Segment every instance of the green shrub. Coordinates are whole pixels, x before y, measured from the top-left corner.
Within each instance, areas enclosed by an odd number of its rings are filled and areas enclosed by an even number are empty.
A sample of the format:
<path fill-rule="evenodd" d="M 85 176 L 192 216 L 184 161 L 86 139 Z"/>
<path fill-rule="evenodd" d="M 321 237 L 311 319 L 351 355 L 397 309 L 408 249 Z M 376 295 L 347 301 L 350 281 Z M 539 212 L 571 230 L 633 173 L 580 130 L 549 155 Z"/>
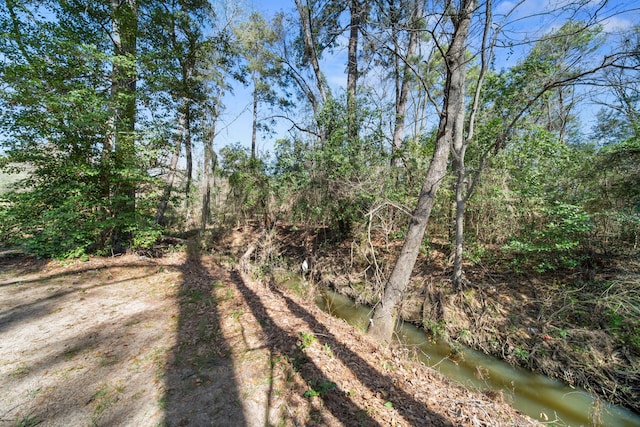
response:
<path fill-rule="evenodd" d="M 518 267 L 531 268 L 539 272 L 557 269 L 563 267 L 576 267 L 582 260 L 581 244 L 593 227 L 591 217 L 580 206 L 559 202 L 549 207 L 545 206 L 540 211 L 541 220 L 525 229 L 521 235 L 514 238 L 507 244 L 503 246 L 503 250 L 516 255 L 514 262 Z"/>

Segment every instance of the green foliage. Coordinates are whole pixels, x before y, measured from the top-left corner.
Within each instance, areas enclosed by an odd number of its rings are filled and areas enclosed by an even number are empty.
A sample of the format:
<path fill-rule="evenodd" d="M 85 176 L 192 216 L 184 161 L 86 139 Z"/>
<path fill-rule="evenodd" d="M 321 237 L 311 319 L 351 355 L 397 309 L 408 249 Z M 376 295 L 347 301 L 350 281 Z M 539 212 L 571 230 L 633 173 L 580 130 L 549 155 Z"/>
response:
<path fill-rule="evenodd" d="M 137 227 L 134 231 L 132 246 L 133 250 L 144 249 L 150 249 L 158 240 L 162 236 L 163 229 L 153 222 L 150 222 L 145 225 Z"/>
<path fill-rule="evenodd" d="M 383 181 L 387 178 L 383 167 L 389 160 L 383 148 L 376 145 L 375 133 L 357 138 L 348 138 L 347 133 L 346 103 L 332 98 L 326 102 L 316 119 L 323 136 L 320 140 L 313 143 L 299 140 L 279 140 L 276 147 L 276 161 L 273 168 L 278 196 L 285 200 L 284 206 L 289 206 L 294 219 L 311 220 L 331 226 L 343 238 L 351 234 L 355 226 L 364 222 L 365 215 L 376 198 L 382 196 L 384 189 Z M 362 110 L 358 114 L 376 114 Z"/>
<path fill-rule="evenodd" d="M 78 182 L 70 178 L 65 182 L 28 181 L 24 184 L 30 183 L 29 191 L 14 191 L 5 195 L 7 202 L 0 207 L 0 240 L 9 245 L 19 247 L 30 253 L 43 257 L 66 258 L 77 258 L 91 252 L 100 252 L 106 249 L 112 233 L 117 228 L 130 232 L 134 235 L 133 248 L 149 248 L 161 233 L 160 229 L 148 220 L 143 220 L 144 216 L 111 216 L 109 208 L 101 197 L 99 187 L 90 183 Z M 141 199 L 138 213 L 150 213 L 145 207 L 145 201 Z"/>
<path fill-rule="evenodd" d="M 16 419 L 15 424 L 16 427 L 34 427 L 42 423 L 44 421 L 43 420 L 36 416 L 29 416 L 31 415 Z"/>
<path fill-rule="evenodd" d="M 581 255 L 578 249 L 581 242 L 592 228 L 591 216 L 583 211 L 581 207 L 564 203 L 558 202 L 551 206 L 544 206 L 539 211 L 541 227 L 531 227 L 518 237 L 513 239 L 507 244 L 503 246 L 503 250 L 515 252 L 517 256 L 516 261 L 517 265 L 533 268 L 540 272 L 555 269 L 561 267 L 576 267 L 581 260 Z"/>
<path fill-rule="evenodd" d="M 316 397 L 322 397 L 326 395 L 329 391 L 337 389 L 337 383 L 330 381 L 321 381 L 319 382 L 311 380 L 309 384 L 313 387 L 307 390 L 306 390 L 303 396 L 307 398 Z"/>
<path fill-rule="evenodd" d="M 436 340 L 442 339 L 446 340 L 448 336 L 447 329 L 446 320 L 433 320 L 426 318 L 423 321 L 423 326 L 433 339 Z"/>
<path fill-rule="evenodd" d="M 0 16 L 4 28 L 10 29 L 0 45 L 1 104 L 0 121 L 3 137 L 0 143 L 6 156 L 3 166 L 21 168 L 26 174 L 16 188 L 4 197 L 6 201 L 0 206 L 0 239 L 38 255 L 64 258 L 81 256 L 90 251 L 100 251 L 115 244 L 128 246 L 127 238 L 142 228 L 149 210 L 145 200 L 136 201 L 136 192 L 153 185 L 146 172 L 147 158 L 137 152 L 140 146 L 133 128 L 132 118 L 135 113 L 135 95 L 131 90 L 109 91 L 110 87 L 120 87 L 115 75 L 128 79 L 135 78 L 136 61 L 132 55 L 115 52 L 109 35 L 102 24 L 112 11 L 107 7 L 88 11 L 73 8 L 70 4 L 49 2 L 36 11 L 30 3 L 18 6 L 12 1 L 9 13 L 3 10 Z"/>
<path fill-rule="evenodd" d="M 82 256 L 93 243 L 100 239 L 101 231 L 101 221 L 105 219 L 99 209 L 99 204 L 90 195 L 90 190 L 78 183 L 69 182 L 65 185 L 61 183 L 54 188 L 41 182 L 29 191 L 8 193 L 7 197 L 8 203 L 0 212 L 3 221 L 0 225 L 0 237 L 9 244 L 21 247 L 28 252 L 41 256 L 51 256 L 63 258 Z"/>
<path fill-rule="evenodd" d="M 528 360 L 530 356 L 528 351 L 527 350 L 516 347 L 513 351 L 514 355 L 523 361 L 527 361 Z"/>
<path fill-rule="evenodd" d="M 246 221 L 258 214 L 268 213 L 268 208 L 271 191 L 270 177 L 266 174 L 264 162 L 258 158 L 251 158 L 249 151 L 238 144 L 225 147 L 221 150 L 221 166 L 222 174 L 227 177 L 230 187 L 228 208 L 234 219 Z"/>
<path fill-rule="evenodd" d="M 615 143 L 611 143 L 598 150 L 594 149 L 590 162 L 583 165 L 581 172 L 587 195 L 585 202 L 587 209 L 594 212 L 595 220 L 603 235 L 610 237 L 613 242 L 620 243 L 614 246 L 637 245 L 640 232 L 640 139 L 632 138 Z"/>
<path fill-rule="evenodd" d="M 309 334 L 302 332 L 298 335 L 300 335 L 300 341 L 298 342 L 298 346 L 301 350 L 305 349 L 309 347 L 316 341 L 316 337 L 312 334 Z"/>

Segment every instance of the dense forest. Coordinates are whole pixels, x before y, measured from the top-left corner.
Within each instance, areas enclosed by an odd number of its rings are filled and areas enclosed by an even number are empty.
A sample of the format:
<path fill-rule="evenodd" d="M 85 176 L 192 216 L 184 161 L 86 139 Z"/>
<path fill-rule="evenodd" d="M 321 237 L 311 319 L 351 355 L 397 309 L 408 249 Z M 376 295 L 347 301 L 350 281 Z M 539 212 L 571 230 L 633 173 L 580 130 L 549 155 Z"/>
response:
<path fill-rule="evenodd" d="M 452 297 L 472 295 L 492 271 L 550 282 L 564 303 L 563 319 L 581 327 L 595 321 L 610 334 L 627 359 L 628 378 L 619 391 L 603 394 L 637 409 L 640 342 L 640 283 L 626 276 L 604 277 L 602 272 L 616 264 L 637 272 L 640 228 L 640 11 L 629 2 L 601 1 L 518 2 L 461 0 L 291 0 L 264 14 L 240 4 L 213 0 L 112 0 L 108 2 L 65 0 L 4 0 L 0 7 L 0 166 L 4 182 L 0 183 L 0 245 L 48 258 L 81 258 L 90 255 L 108 256 L 129 251 L 148 253 L 171 236 L 197 235 L 206 242 L 232 228 L 250 225 L 260 232 L 312 230 L 314 244 L 300 244 L 299 258 L 284 259 L 283 253 L 261 258 L 263 272 L 288 263 L 294 271 L 304 257 L 320 267 L 319 255 L 349 247 L 372 290 L 364 302 L 375 305 L 369 333 L 388 342 L 404 299 L 415 284 L 411 274 L 440 255 L 443 292 Z M 246 141 L 222 145 L 220 140 L 237 119 L 251 128 Z M 447 322 L 426 316 L 421 323 L 434 332 Z M 232 117 L 233 103 L 250 106 L 242 118 Z M 526 356 L 517 362 L 535 368 Z M 619 372 L 608 379 L 619 382 L 624 375 Z M 559 314 L 549 305 L 547 316 Z"/>

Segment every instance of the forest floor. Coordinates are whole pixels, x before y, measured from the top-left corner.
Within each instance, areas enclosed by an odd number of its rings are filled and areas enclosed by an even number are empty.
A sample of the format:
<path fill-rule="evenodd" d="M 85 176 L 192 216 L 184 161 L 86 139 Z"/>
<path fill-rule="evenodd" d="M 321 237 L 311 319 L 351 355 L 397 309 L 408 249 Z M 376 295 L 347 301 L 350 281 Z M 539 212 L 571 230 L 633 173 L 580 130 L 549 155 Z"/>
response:
<path fill-rule="evenodd" d="M 381 347 L 344 322 L 319 310 L 314 303 L 278 286 L 262 284 L 238 268 L 237 256 L 247 249 L 247 235 L 229 234 L 218 250 L 206 252 L 192 244 L 155 258 L 132 255 L 65 262 L 45 261 L 13 253 L 0 253 L 0 426 L 160 426 L 276 426 L 442 426 L 535 425 L 534 421 L 516 412 L 496 394 L 472 392 L 451 383 L 397 348 Z"/>
<path fill-rule="evenodd" d="M 403 320 L 423 328 L 435 338 L 449 342 L 454 350 L 460 343 L 508 362 L 562 381 L 571 386 L 585 388 L 605 400 L 640 412 L 640 253 L 629 253 L 625 255 L 599 254 L 589 260 L 592 264 L 569 270 L 542 273 L 517 271 L 510 264 L 510 260 L 488 259 L 465 263 L 467 286 L 462 292 L 454 292 L 450 279 L 451 275 L 448 244 L 432 240 L 423 249 L 416 263 L 408 290 L 404 293 L 399 312 Z M 256 250 L 254 264 L 266 266 L 281 263 L 273 270 L 286 270 L 300 264 L 305 257 L 310 259 L 312 282 L 317 289 L 328 288 L 350 297 L 356 302 L 371 307 L 379 301 L 402 244 L 402 239 L 390 239 L 373 232 L 363 232 L 351 239 L 337 240 L 324 229 L 307 229 L 295 227 L 280 227 L 265 238 L 262 246 Z"/>

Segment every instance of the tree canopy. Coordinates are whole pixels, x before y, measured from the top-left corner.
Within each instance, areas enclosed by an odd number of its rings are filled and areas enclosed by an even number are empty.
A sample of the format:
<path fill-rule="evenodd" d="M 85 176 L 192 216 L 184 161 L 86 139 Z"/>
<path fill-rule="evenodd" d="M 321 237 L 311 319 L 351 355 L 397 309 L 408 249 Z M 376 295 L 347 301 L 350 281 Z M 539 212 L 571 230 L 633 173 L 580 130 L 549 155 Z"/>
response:
<path fill-rule="evenodd" d="M 128 250 L 151 245 L 160 234 L 244 222 L 307 222 L 333 229 L 342 238 L 352 238 L 366 230 L 383 233 L 385 240 L 408 237 L 425 194 L 432 194 L 433 209 L 415 238 L 418 251 L 425 234 L 450 241 L 457 261 L 486 245 L 520 266 L 546 270 L 579 264 L 588 252 L 616 240 L 620 248 L 637 245 L 640 220 L 638 153 L 638 27 L 631 24 L 612 32 L 612 20 L 634 11 L 604 2 L 567 2 L 533 11 L 505 2 L 341 2 L 296 1 L 269 16 L 220 2 L 163 0 L 97 2 L 6 0 L 1 8 L 0 81 L 1 166 L 6 176 L 21 170 L 22 178 L 2 193 L 0 235 L 4 244 L 19 245 L 38 255 L 60 257 Z M 251 137 L 223 147 L 219 140 L 238 124 L 251 129 Z M 457 220 L 466 222 L 453 240 L 451 203 L 458 204 Z M 443 169 L 430 185 L 424 177 L 440 161 Z M 251 114 L 251 120 L 226 113 L 241 106 Z M 469 20 L 468 36 L 460 38 L 461 22 Z M 460 44 L 455 61 L 451 54 L 456 39 Z M 271 153 L 257 149 L 259 137 Z"/>

